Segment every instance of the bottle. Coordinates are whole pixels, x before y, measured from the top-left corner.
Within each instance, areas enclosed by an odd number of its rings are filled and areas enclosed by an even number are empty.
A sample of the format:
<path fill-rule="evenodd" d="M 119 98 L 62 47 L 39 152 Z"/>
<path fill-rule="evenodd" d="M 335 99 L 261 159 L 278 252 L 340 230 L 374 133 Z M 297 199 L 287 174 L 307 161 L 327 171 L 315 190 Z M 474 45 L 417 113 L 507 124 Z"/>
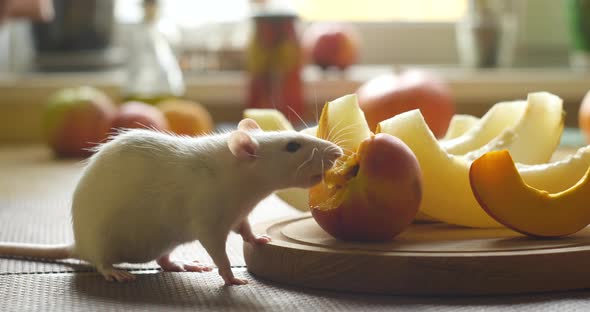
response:
<path fill-rule="evenodd" d="M 275 108 L 282 112 L 291 122 L 297 125 L 304 114 L 303 85 L 301 76 L 302 64 L 302 50 L 300 40 L 296 28 L 297 14 L 282 2 L 265 0 L 254 0 L 252 20 L 253 24 L 253 31 L 247 49 L 246 63 L 248 75 L 248 91 L 246 107 L 251 108 Z"/>
<path fill-rule="evenodd" d="M 181 97 L 185 91 L 183 75 L 173 50 L 163 33 L 158 28 L 158 5 L 157 0 L 143 0 L 144 15 L 143 20 L 134 30 L 129 38 L 129 43 L 126 81 L 123 92 L 124 101 L 136 100 L 151 104 L 155 104 L 166 99 Z"/>
<path fill-rule="evenodd" d="M 502 2 L 486 0 L 469 0 L 467 11 L 464 17 L 457 22 L 456 27 L 456 31 L 459 56 L 462 64 L 470 68 L 510 67 L 512 65 L 516 43 L 517 22 L 511 11 L 511 2 Z"/>

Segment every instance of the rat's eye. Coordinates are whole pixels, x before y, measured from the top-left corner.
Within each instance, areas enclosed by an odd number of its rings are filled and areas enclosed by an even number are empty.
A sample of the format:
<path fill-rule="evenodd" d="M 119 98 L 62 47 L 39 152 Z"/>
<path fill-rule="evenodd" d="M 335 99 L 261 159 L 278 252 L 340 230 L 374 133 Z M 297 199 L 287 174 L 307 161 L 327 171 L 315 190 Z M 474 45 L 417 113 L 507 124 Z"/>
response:
<path fill-rule="evenodd" d="M 301 145 L 300 143 L 293 141 L 291 141 L 287 143 L 286 147 L 286 151 L 292 153 L 293 153 L 300 149 Z"/>

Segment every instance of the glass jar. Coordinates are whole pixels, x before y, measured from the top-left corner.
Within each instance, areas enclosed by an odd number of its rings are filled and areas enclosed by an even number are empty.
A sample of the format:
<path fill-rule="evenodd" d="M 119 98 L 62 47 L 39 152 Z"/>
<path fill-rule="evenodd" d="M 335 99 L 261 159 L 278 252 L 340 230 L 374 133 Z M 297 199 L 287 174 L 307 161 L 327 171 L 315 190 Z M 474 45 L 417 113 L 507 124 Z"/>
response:
<path fill-rule="evenodd" d="M 275 108 L 282 112 L 294 125 L 300 122 L 299 117 L 303 116 L 304 112 L 303 86 L 301 74 L 302 68 L 302 50 L 300 40 L 296 28 L 297 16 L 293 12 L 272 10 L 267 7 L 261 7 L 253 15 L 253 31 L 247 49 L 247 58 L 246 63 L 248 75 L 247 108 Z"/>
<path fill-rule="evenodd" d="M 166 99 L 178 98 L 184 95 L 185 87 L 183 75 L 172 47 L 165 36 L 158 27 L 158 4 L 156 0 L 144 0 L 144 19 L 134 30 L 129 39 L 126 83 L 123 88 L 123 97 L 125 101 L 140 101 L 151 104 L 155 104 Z"/>

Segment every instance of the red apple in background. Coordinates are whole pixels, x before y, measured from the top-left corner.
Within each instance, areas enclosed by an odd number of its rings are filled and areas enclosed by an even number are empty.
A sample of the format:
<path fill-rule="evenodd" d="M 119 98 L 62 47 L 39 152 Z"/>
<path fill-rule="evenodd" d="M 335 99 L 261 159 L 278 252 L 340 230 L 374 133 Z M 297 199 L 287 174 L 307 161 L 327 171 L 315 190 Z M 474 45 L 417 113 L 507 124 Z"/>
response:
<path fill-rule="evenodd" d="M 347 23 L 325 22 L 317 22 L 312 24 L 304 31 L 303 38 L 303 44 L 306 56 L 311 63 L 318 65 L 324 69 L 333 66 L 343 70 L 356 63 L 359 56 L 359 44 L 358 35 L 355 29 L 352 25 Z"/>
<path fill-rule="evenodd" d="M 108 137 L 111 123 L 116 113 L 116 107 L 110 98 L 99 90 L 89 87 L 60 89 L 50 97 L 43 114 L 43 129 L 47 143 L 58 157 L 86 157 L 92 154 L 88 149 L 104 142 Z"/>
<path fill-rule="evenodd" d="M 578 112 L 578 125 L 587 143 L 590 144 L 590 91 L 588 91 L 582 100 Z"/>
<path fill-rule="evenodd" d="M 433 133 L 439 138 L 445 135 L 451 119 L 455 112 L 455 105 L 449 89 L 446 83 L 432 73 L 418 69 L 405 71 L 401 75 L 385 74 L 378 76 L 364 83 L 357 91 L 360 106 L 364 113 L 371 130 L 375 130 L 377 123 L 400 113 L 414 109 L 419 109 Z"/>
<path fill-rule="evenodd" d="M 112 123 L 111 127 L 115 129 L 126 128 L 145 128 L 159 130 L 168 130 L 168 123 L 164 113 L 154 106 L 138 101 L 132 101 L 122 104 Z"/>

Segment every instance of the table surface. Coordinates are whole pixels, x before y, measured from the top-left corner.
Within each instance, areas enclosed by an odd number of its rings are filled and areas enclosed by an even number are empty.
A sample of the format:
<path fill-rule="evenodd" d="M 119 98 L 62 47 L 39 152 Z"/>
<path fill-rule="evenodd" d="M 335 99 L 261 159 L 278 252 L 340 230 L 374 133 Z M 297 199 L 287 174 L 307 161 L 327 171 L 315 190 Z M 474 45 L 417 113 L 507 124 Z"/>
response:
<path fill-rule="evenodd" d="M 125 284 L 107 283 L 93 270 L 76 262 L 39 262 L 17 259 L 0 259 L 0 311 L 38 311 L 123 310 L 128 311 L 163 310 L 167 311 L 207 309 L 212 310 L 328 311 L 363 310 L 412 311 L 418 309 L 433 311 L 479 311 L 483 310 L 504 311 L 562 311 L 590 309 L 590 290 L 540 294 L 482 297 L 421 297 L 356 294 L 298 288 L 262 280 L 248 273 L 241 254 L 242 240 L 233 233 L 228 240 L 228 251 L 236 274 L 250 280 L 250 285 L 235 287 L 224 287 L 216 272 L 204 273 L 172 273 L 159 271 L 154 263 L 127 266 L 139 276 L 136 282 Z M 72 239 L 69 223 L 69 199 L 84 164 L 79 160 L 55 160 L 46 148 L 39 146 L 0 147 L 0 241 L 19 241 L 39 243 L 63 243 Z M 253 223 L 301 214 L 272 195 L 260 203 L 249 217 Z M 207 263 L 210 259 L 202 247 L 196 242 L 179 248 L 174 254 L 178 258 L 198 259 Z"/>

